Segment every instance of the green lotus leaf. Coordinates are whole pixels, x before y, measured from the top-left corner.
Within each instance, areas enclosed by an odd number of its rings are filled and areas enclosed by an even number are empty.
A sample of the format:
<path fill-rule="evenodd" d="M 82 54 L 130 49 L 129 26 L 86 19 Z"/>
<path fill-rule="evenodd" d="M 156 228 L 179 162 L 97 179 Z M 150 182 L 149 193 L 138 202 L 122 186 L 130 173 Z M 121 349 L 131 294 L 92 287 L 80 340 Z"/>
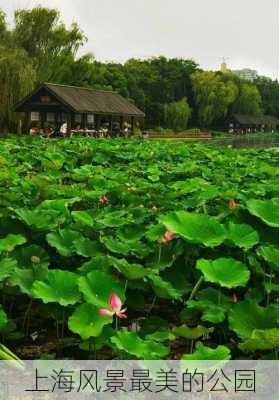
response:
<path fill-rule="evenodd" d="M 43 265 L 34 265 L 33 268 L 25 269 L 27 268 L 14 268 L 10 276 L 8 281 L 10 286 L 18 286 L 21 292 L 28 295 L 32 298 L 32 288 L 35 281 L 44 281 L 47 277 L 48 271 L 47 266 Z"/>
<path fill-rule="evenodd" d="M 275 284 L 271 282 L 265 282 L 264 284 L 265 290 L 269 293 L 273 293 L 271 292 L 278 293 L 279 293 L 279 284 Z"/>
<path fill-rule="evenodd" d="M 15 248 L 15 247 L 23 244 L 27 241 L 25 237 L 21 235 L 10 234 L 5 237 L 6 238 L 0 239 L 0 253 L 3 252 L 12 252 Z"/>
<path fill-rule="evenodd" d="M 45 281 L 35 281 L 32 288 L 32 293 L 35 298 L 39 298 L 45 303 L 58 303 L 63 306 L 73 305 L 80 300 L 80 294 L 78 288 L 78 283 L 77 274 L 70 272 L 56 269 L 48 271 Z"/>
<path fill-rule="evenodd" d="M 0 332 L 6 327 L 8 323 L 8 319 L 7 315 L 3 309 L 2 305 L 0 305 Z"/>
<path fill-rule="evenodd" d="M 74 243 L 74 248 L 77 254 L 78 254 L 85 257 L 93 257 L 100 256 L 103 254 L 101 245 L 99 242 L 90 240 L 90 239 L 82 237 L 77 238 L 79 239 L 74 240 L 73 245 Z"/>
<path fill-rule="evenodd" d="M 196 297 L 196 300 L 187 300 L 187 308 L 195 310 L 202 312 L 201 320 L 210 322 L 215 323 L 220 323 L 224 321 L 226 316 L 227 311 L 228 311 L 232 304 L 232 302 L 230 298 L 219 291 L 212 288 L 210 288 L 199 291 Z"/>
<path fill-rule="evenodd" d="M 152 340 L 144 340 L 139 337 L 135 332 L 122 331 L 118 331 L 116 335 L 111 338 L 111 342 L 120 350 L 125 352 L 140 359 L 148 360 L 161 359 L 167 356 L 169 352 L 169 349 L 161 343 L 156 342 Z"/>
<path fill-rule="evenodd" d="M 160 342 L 173 341 L 177 338 L 176 337 L 171 331 L 167 330 L 158 330 L 158 331 L 148 335 L 144 338 L 147 340 L 151 340 L 156 342 Z"/>
<path fill-rule="evenodd" d="M 102 241 L 108 250 L 114 253 L 116 253 L 127 256 L 129 254 L 130 250 L 130 246 L 128 243 L 124 243 L 119 240 L 115 239 L 112 237 L 104 237 L 102 240 Z"/>
<path fill-rule="evenodd" d="M 11 258 L 5 258 L 0 261 L 0 282 L 1 282 L 10 276 L 13 272 L 17 265 L 17 261 L 15 259 Z"/>
<path fill-rule="evenodd" d="M 253 331 L 256 330 L 261 330 L 277 328 L 279 321 L 279 307 L 275 305 L 271 305 L 267 307 L 262 307 L 258 305 L 256 301 L 246 300 L 246 301 L 235 304 L 231 309 L 229 313 L 229 325 L 230 329 L 236 333 L 240 338 L 245 339 L 250 339 Z"/>
<path fill-rule="evenodd" d="M 65 155 L 63 155 L 63 153 L 57 151 L 49 150 L 51 151 L 46 151 L 43 158 L 41 158 L 41 162 L 44 169 L 51 170 L 57 170 L 61 169 L 65 161 Z"/>
<path fill-rule="evenodd" d="M 73 179 L 80 181 L 85 181 L 89 179 L 90 177 L 94 176 L 95 170 L 94 172 L 95 167 L 92 165 L 83 165 L 79 168 L 75 168 L 72 172 L 72 175 Z"/>
<path fill-rule="evenodd" d="M 124 303 L 125 298 L 124 285 L 117 280 L 117 278 L 112 275 L 102 271 L 97 270 L 91 272 L 85 276 L 79 277 L 78 281 L 80 292 L 82 292 L 85 300 L 89 303 L 94 305 L 100 308 L 108 308 L 108 304 L 109 298 L 112 293 L 116 293 Z"/>
<path fill-rule="evenodd" d="M 68 322 L 69 329 L 73 332 L 80 335 L 83 340 L 87 340 L 91 337 L 97 337 L 101 335 L 104 326 L 112 323 L 113 319 L 112 317 L 105 317 L 100 315 L 97 307 L 91 304 L 85 303 L 76 308 L 76 309 L 69 319 Z"/>
<path fill-rule="evenodd" d="M 246 224 L 235 224 L 231 222 L 230 222 L 228 226 L 227 234 L 227 238 L 237 246 L 241 248 L 243 248 L 247 250 L 251 248 L 256 245 L 259 241 L 259 236 L 257 232 L 250 226 Z"/>
<path fill-rule="evenodd" d="M 279 270 L 279 249 L 273 246 L 264 246 L 259 249 L 258 248 L 257 254 L 265 259 L 270 265 L 272 267 L 277 270 Z"/>
<path fill-rule="evenodd" d="M 94 226 L 94 222 L 93 218 L 88 212 L 84 211 L 73 211 L 71 214 L 75 222 L 77 222 L 87 226 L 92 227 Z"/>
<path fill-rule="evenodd" d="M 92 352 L 92 348 L 97 351 L 102 349 L 105 346 L 109 347 L 111 345 L 110 338 L 115 335 L 115 330 L 110 326 L 112 325 L 105 325 L 103 329 L 101 334 L 97 337 L 94 338 L 94 345 L 90 339 L 81 343 L 79 346 L 79 348 L 85 351 L 89 351 Z"/>
<path fill-rule="evenodd" d="M 198 199 L 198 200 L 204 202 L 215 199 L 219 197 L 220 197 L 220 191 L 217 187 L 213 186 L 208 186 L 204 188 L 198 193 L 196 195 Z"/>
<path fill-rule="evenodd" d="M 160 246 L 151 258 L 147 265 L 153 270 L 159 271 L 163 271 L 168 268 L 172 266 L 176 258 L 176 254 L 175 256 L 173 247 L 170 251 L 170 247 L 167 245 L 163 245 L 165 246 Z"/>
<path fill-rule="evenodd" d="M 65 217 L 70 215 L 70 213 L 68 209 L 68 206 L 80 201 L 80 198 L 76 197 L 73 198 L 67 199 L 66 199 L 44 200 L 46 201 L 41 202 L 37 208 L 37 210 L 41 210 L 46 211 L 50 210 L 51 211 L 56 211 L 65 216 Z"/>
<path fill-rule="evenodd" d="M 225 346 L 221 345 L 217 346 L 218 347 L 214 349 L 206 346 L 201 343 L 197 343 L 196 347 L 196 351 L 192 354 L 186 354 L 182 356 L 182 360 L 204 360 L 202 361 L 209 360 L 230 360 L 231 358 L 231 354 L 229 349 Z"/>
<path fill-rule="evenodd" d="M 98 222 L 107 227 L 119 227 L 124 225 L 128 223 L 130 221 L 129 220 L 126 216 L 127 212 L 123 210 L 119 210 L 121 211 L 114 211 L 106 213 L 102 218 L 98 218 Z"/>
<path fill-rule="evenodd" d="M 111 272 L 112 270 L 112 260 L 114 259 L 109 256 L 98 256 L 94 257 L 90 260 L 82 264 L 82 266 L 77 270 L 80 272 L 84 275 L 95 270 L 101 270 L 105 272 Z"/>
<path fill-rule="evenodd" d="M 47 234 L 46 238 L 49 245 L 57 249 L 58 253 L 65 257 L 69 257 L 73 255 L 75 252 L 75 241 L 82 238 L 82 236 L 79 232 L 68 229 L 62 229 L 58 231 L 60 232 L 54 232 Z"/>
<path fill-rule="evenodd" d="M 166 231 L 166 230 L 165 226 L 161 224 L 156 224 L 158 225 L 150 225 L 147 230 L 145 234 L 145 236 L 148 240 L 152 242 L 157 241 L 162 238 L 162 237 Z"/>
<path fill-rule="evenodd" d="M 158 275 L 149 275 L 148 278 L 152 283 L 152 286 L 155 293 L 158 297 L 168 299 L 172 298 L 178 300 L 182 298 L 183 294 L 180 290 L 175 289 L 171 284 L 170 282 L 164 280 Z"/>
<path fill-rule="evenodd" d="M 279 227 L 279 199 L 261 200 L 252 199 L 247 201 L 247 207 L 249 211 L 252 215 L 254 215 L 259 218 L 268 225 L 272 227 Z"/>
<path fill-rule="evenodd" d="M 124 259 L 119 259 L 113 258 L 113 266 L 129 280 L 135 280 L 144 278 L 144 277 L 153 272 L 151 270 L 143 267 L 142 265 L 138 264 L 130 264 Z"/>
<path fill-rule="evenodd" d="M 127 241 L 128 246 L 129 244 L 130 249 L 130 253 L 134 255 L 138 258 L 140 259 L 144 259 L 150 254 L 151 250 L 151 248 L 147 245 L 144 243 L 140 241 Z"/>
<path fill-rule="evenodd" d="M 221 258 L 214 260 L 209 260 L 201 259 L 197 261 L 197 268 L 203 273 L 205 280 L 214 283 L 218 284 L 223 287 L 232 288 L 246 285 L 250 277 L 250 272 L 245 264 L 232 258 Z"/>
<path fill-rule="evenodd" d="M 164 216 L 160 217 L 160 222 L 165 225 L 168 230 L 176 233 L 185 239 L 191 242 L 204 244 L 206 246 L 211 247 L 215 247 L 219 245 L 224 241 L 226 236 L 226 232 L 223 226 L 215 219 L 205 214 L 201 214 L 191 213 L 184 211 L 178 211 L 180 212 L 171 213 Z"/>
<path fill-rule="evenodd" d="M 145 226 L 135 225 L 128 225 L 121 227 L 117 232 L 117 236 L 119 237 L 121 241 L 125 242 L 126 241 L 132 242 L 139 241 L 143 236 L 145 232 Z"/>
<path fill-rule="evenodd" d="M 57 210 L 53 210 L 49 209 L 50 210 L 38 209 L 31 210 L 24 208 L 15 210 L 15 212 L 18 216 L 20 220 L 22 220 L 27 226 L 34 227 L 39 230 L 44 231 L 48 231 L 55 228 L 59 225 L 65 222 L 66 218 L 64 214 Z"/>
<path fill-rule="evenodd" d="M 214 328 L 207 328 L 203 326 L 199 325 L 194 328 L 188 327 L 187 325 L 183 325 L 173 329 L 173 332 L 176 336 L 185 338 L 186 339 L 192 339 L 192 340 L 200 338 L 205 336 L 205 337 L 214 331 Z"/>
<path fill-rule="evenodd" d="M 244 352 L 263 351 L 268 350 L 272 350 L 278 348 L 279 348 L 279 329 L 277 328 L 272 328 L 274 329 L 257 330 L 253 330 L 250 338 L 246 340 L 242 343 L 240 343 L 238 347 Z"/>
<path fill-rule="evenodd" d="M 31 246 L 17 248 L 13 253 L 13 258 L 17 259 L 18 266 L 22 268 L 33 268 L 35 264 L 36 265 L 45 266 L 47 267 L 49 264 L 49 256 L 45 250 L 41 247 L 37 245 L 29 245 Z"/>
<path fill-rule="evenodd" d="M 185 181 L 178 181 L 172 184 L 171 183 L 171 188 L 184 194 L 192 193 L 193 192 L 198 191 L 200 187 L 207 187 L 209 183 L 205 180 L 199 177 L 194 177 L 196 178 L 189 179 Z"/>

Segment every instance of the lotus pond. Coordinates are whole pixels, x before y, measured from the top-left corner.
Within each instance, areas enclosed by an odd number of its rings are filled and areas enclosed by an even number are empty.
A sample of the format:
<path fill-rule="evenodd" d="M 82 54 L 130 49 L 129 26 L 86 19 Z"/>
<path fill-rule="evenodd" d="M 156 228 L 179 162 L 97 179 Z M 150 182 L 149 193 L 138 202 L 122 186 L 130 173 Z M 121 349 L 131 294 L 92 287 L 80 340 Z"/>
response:
<path fill-rule="evenodd" d="M 274 150 L 237 149 L 190 143 L 144 142 L 139 139 L 100 141 L 84 138 L 48 140 L 39 138 L 12 137 L 0 140 L 0 214 L 1 224 L 0 247 L 0 328 L 1 342 L 21 358 L 38 358 L 109 359 L 113 358 L 166 359 L 278 359 L 279 333 L 278 275 L 279 267 L 279 153 Z"/>

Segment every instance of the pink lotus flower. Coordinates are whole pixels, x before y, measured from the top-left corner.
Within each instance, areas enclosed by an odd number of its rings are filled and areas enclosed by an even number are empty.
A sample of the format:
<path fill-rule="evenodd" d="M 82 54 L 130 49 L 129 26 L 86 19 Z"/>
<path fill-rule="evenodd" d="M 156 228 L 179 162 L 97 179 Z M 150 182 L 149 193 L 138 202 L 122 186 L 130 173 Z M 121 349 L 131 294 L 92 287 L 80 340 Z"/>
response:
<path fill-rule="evenodd" d="M 125 315 L 126 309 L 127 308 L 122 309 L 122 304 L 123 306 L 121 299 L 114 293 L 113 292 L 109 298 L 108 304 L 110 308 L 110 310 L 108 309 L 102 309 L 104 308 L 99 309 L 99 314 L 106 317 L 111 317 L 115 315 L 119 318 L 122 319 L 126 319 L 127 317 L 126 313 Z"/>
<path fill-rule="evenodd" d="M 164 241 L 170 241 L 174 239 L 176 235 L 176 233 L 170 231 L 166 231 L 163 237 Z"/>
<path fill-rule="evenodd" d="M 108 204 L 109 202 L 109 200 L 107 196 L 105 195 L 104 195 L 100 197 L 99 202 L 102 204 Z"/>
<path fill-rule="evenodd" d="M 231 199 L 229 203 L 230 210 L 231 208 L 232 210 L 237 208 L 237 202 L 233 199 Z"/>

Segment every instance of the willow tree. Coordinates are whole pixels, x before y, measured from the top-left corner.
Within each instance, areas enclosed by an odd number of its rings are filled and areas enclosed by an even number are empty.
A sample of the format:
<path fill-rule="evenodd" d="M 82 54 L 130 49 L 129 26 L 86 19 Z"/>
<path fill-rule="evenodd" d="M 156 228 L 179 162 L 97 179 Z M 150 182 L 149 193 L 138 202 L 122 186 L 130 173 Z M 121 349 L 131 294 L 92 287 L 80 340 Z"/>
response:
<path fill-rule="evenodd" d="M 262 114 L 263 110 L 262 99 L 259 89 L 254 84 L 247 82 L 242 82 L 240 86 L 240 93 L 238 98 L 234 106 L 234 112 L 244 114 L 258 115 Z"/>
<path fill-rule="evenodd" d="M 34 86 L 36 79 L 36 74 L 32 63 L 24 50 L 16 48 L 6 47 L 0 44 L 0 85 L 1 89 L 0 94 L 0 131 L 3 132 L 11 131 L 17 128 L 18 116 L 13 112 L 14 104 L 29 92 Z"/>
<path fill-rule="evenodd" d="M 62 77 L 61 81 L 64 81 L 63 76 L 64 67 L 65 63 L 72 65 L 75 61 L 78 50 L 87 40 L 77 23 L 73 23 L 70 27 L 66 27 L 60 19 L 60 13 L 56 10 L 39 6 L 32 9 L 21 9 L 15 11 L 14 22 L 14 28 L 13 32 L 14 40 L 18 47 L 23 48 L 32 60 L 38 76 L 38 81 L 52 81 L 57 80 L 57 75 Z"/>
<path fill-rule="evenodd" d="M 5 41 L 6 41 L 9 34 L 8 29 L 6 17 L 6 15 L 0 8 L 0 42 Z"/>
<path fill-rule="evenodd" d="M 192 111 L 188 103 L 186 98 L 184 98 L 180 100 L 179 101 L 164 105 L 164 118 L 165 126 L 172 129 L 177 132 L 185 130 L 187 128 L 188 122 L 191 116 Z"/>
<path fill-rule="evenodd" d="M 229 108 L 236 100 L 238 96 L 238 88 L 232 77 L 228 75 L 216 72 L 208 71 L 196 72 L 191 76 L 194 96 L 199 122 L 202 127 L 209 127 L 216 121 L 219 119 L 223 119 L 228 115 Z"/>

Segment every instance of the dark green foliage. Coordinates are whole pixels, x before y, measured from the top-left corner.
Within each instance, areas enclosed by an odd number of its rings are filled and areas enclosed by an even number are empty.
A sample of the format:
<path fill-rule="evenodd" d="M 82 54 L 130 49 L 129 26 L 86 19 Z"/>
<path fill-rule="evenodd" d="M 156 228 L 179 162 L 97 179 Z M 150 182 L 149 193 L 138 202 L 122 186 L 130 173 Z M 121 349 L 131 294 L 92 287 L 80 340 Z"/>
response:
<path fill-rule="evenodd" d="M 164 119 L 165 125 L 166 127 L 171 128 L 175 131 L 181 131 L 187 128 L 188 122 L 190 118 L 191 114 L 191 109 L 188 103 L 186 98 L 182 99 L 182 100 L 164 105 Z"/>

